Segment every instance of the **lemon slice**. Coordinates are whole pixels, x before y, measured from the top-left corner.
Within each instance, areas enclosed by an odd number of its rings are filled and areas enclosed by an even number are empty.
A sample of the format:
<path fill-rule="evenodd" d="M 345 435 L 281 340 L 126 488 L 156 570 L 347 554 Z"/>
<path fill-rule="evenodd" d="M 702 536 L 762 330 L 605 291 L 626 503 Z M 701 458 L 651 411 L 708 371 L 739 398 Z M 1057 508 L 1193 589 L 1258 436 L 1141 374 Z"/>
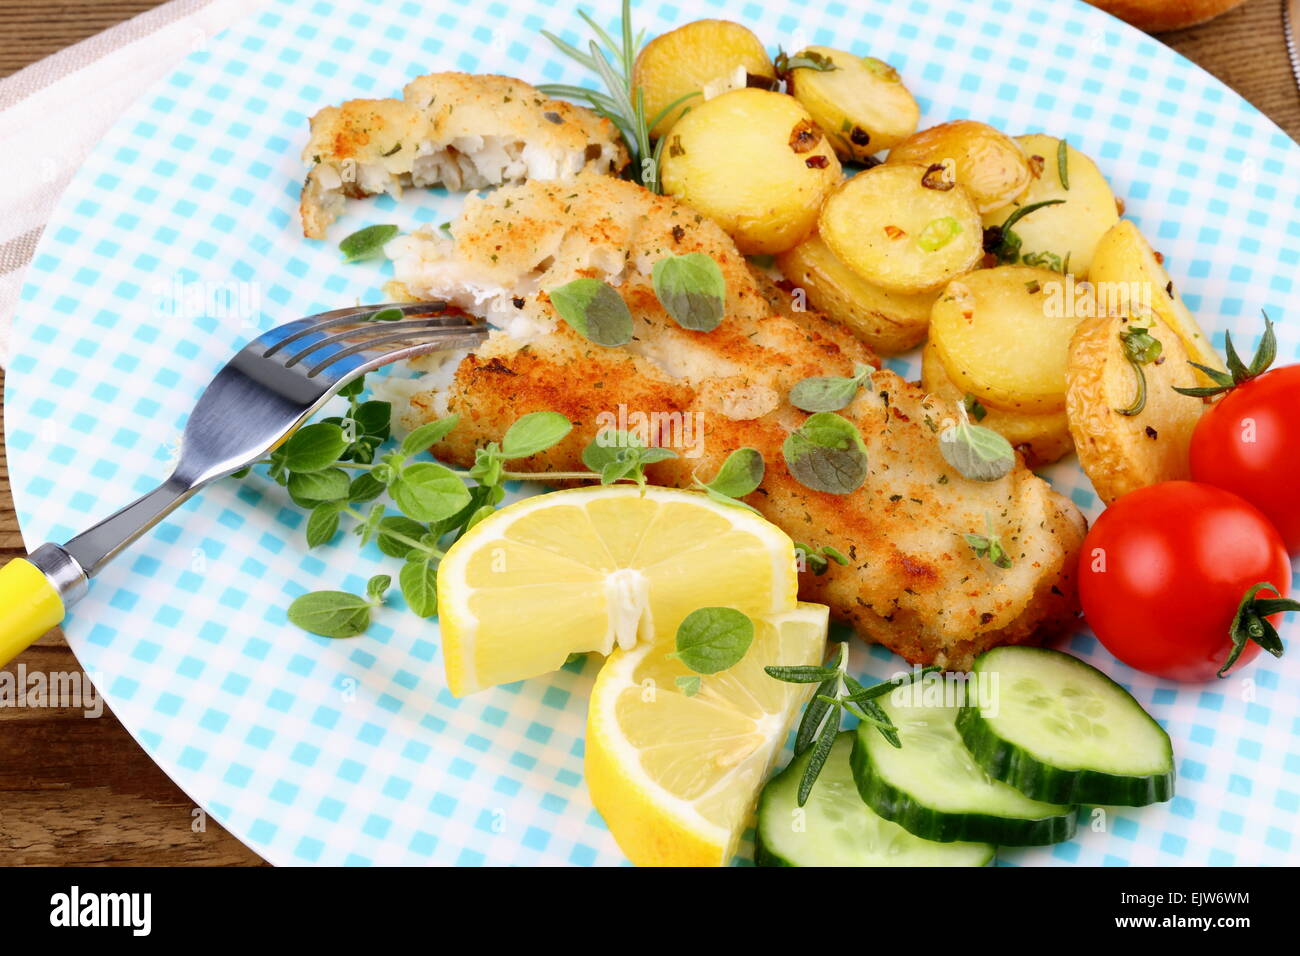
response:
<path fill-rule="evenodd" d="M 437 581 L 445 666 L 450 690 L 456 696 L 554 671 L 573 653 L 631 648 L 640 638 L 673 637 L 684 616 L 704 606 L 730 606 L 754 617 L 789 611 L 796 603 L 797 579 L 793 543 L 784 532 L 748 509 L 719 503 L 698 492 L 616 485 L 555 492 L 522 500 L 483 520 L 452 546 L 440 564 Z"/>
<path fill-rule="evenodd" d="M 596 679 L 589 706 L 584 773 L 592 799 L 622 850 L 635 865 L 720 866 L 730 863 L 757 796 L 793 722 L 815 686 L 779 682 L 764 672 L 764 665 L 822 664 L 825 654 L 828 608 L 802 602 L 793 611 L 756 621 L 754 641 L 743 659 L 725 672 L 701 678 L 698 691 L 690 697 L 677 686 L 676 678 L 693 676 L 671 653 L 674 643 L 659 642 L 612 653 Z"/>

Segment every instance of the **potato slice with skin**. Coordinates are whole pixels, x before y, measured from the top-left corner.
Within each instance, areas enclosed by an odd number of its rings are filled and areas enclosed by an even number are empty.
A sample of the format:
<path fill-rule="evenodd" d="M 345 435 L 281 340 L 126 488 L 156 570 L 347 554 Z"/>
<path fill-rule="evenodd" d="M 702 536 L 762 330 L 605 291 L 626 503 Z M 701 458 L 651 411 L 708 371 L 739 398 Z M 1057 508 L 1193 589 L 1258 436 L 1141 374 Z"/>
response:
<path fill-rule="evenodd" d="M 868 283 L 835 256 L 818 234 L 814 233 L 794 248 L 778 257 L 776 263 L 783 275 L 798 289 L 803 289 L 811 306 L 831 319 L 845 326 L 880 354 L 891 355 L 910 350 L 923 339 L 929 324 L 931 308 L 938 294 L 934 292 L 915 294 L 893 292 Z"/>
<path fill-rule="evenodd" d="M 1093 161 L 1072 147 L 1067 147 L 1067 189 L 1062 185 L 1058 168 L 1058 139 L 1041 133 L 1016 137 L 1037 173 L 1031 180 L 1027 190 L 1011 204 L 987 213 L 983 217 L 983 226 L 1002 226 L 1017 208 L 1049 200 L 1065 200 L 1059 204 L 1038 209 L 1017 221 L 1012 229 L 1021 240 L 1021 261 L 1031 256 L 1030 264 L 1046 265 L 1049 260 L 1034 263 L 1033 256 L 1055 256 L 1063 266 L 1068 259 L 1069 271 L 1080 278 L 1088 277 L 1095 249 L 1103 234 L 1119 220 L 1114 193 Z"/>
<path fill-rule="evenodd" d="M 983 404 L 1007 411 L 1036 414 L 1059 411 L 1065 406 L 1066 370 L 1070 341 L 1080 317 L 1074 308 L 1060 307 L 1064 298 L 1053 294 L 1052 283 L 1062 283 L 1063 277 L 1049 270 L 1022 266 L 1003 266 L 969 273 L 949 283 L 932 309 L 930 338 L 954 386 L 975 395 Z M 1087 307 L 1081 313 L 1092 314 Z"/>
<path fill-rule="evenodd" d="M 822 46 L 810 46 L 790 59 L 811 56 L 833 64 L 834 69 L 824 70 L 803 67 L 790 70 L 786 78 L 790 93 L 805 106 L 818 124 L 832 139 L 838 155 L 844 160 L 862 162 L 875 154 L 892 148 L 915 131 L 920 117 L 919 107 L 894 68 L 875 58 L 860 58 L 848 52 Z"/>
<path fill-rule="evenodd" d="M 988 124 L 970 120 L 957 120 L 917 132 L 891 149 L 887 162 L 950 165 L 952 177 L 969 192 L 981 214 L 1003 207 L 1024 193 L 1032 178 L 1029 162 L 1020 143 Z"/>
<path fill-rule="evenodd" d="M 883 165 L 863 171 L 844 183 L 824 202 L 818 221 L 820 234 L 835 255 L 868 282 L 895 292 L 920 293 L 939 289 L 952 278 L 974 267 L 982 255 L 982 232 L 978 212 L 963 186 L 937 190 L 923 184 L 928 167 L 908 164 Z"/>
<path fill-rule="evenodd" d="M 1081 322 L 1070 345 L 1066 413 L 1081 465 L 1102 501 L 1108 504 L 1124 494 L 1158 482 L 1190 478 L 1188 451 L 1191 435 L 1206 405 L 1199 399 L 1175 393 L 1174 386 L 1193 386 L 1197 382 L 1180 337 L 1157 317 L 1101 316 Z M 1120 334 L 1135 327 L 1144 328 L 1162 344 L 1161 358 L 1141 366 L 1146 380 L 1146 402 L 1139 414 L 1127 416 L 1116 410 L 1131 407 L 1138 390 L 1136 372 L 1126 356 Z"/>
<path fill-rule="evenodd" d="M 985 405 L 986 415 L 976 423 L 1000 433 L 1022 454 L 1028 467 L 1037 468 L 1058 460 L 1073 451 L 1073 443 L 1065 411 L 1037 414 L 1006 411 Z M 927 391 L 940 398 L 955 403 L 965 401 L 969 394 L 956 386 L 948 375 L 934 345 L 928 342 L 922 352 L 922 384 Z"/>
<path fill-rule="evenodd" d="M 1134 223 L 1121 219 L 1102 236 L 1094 252 L 1090 275 L 1099 303 L 1122 298 L 1144 304 L 1178 335 L 1193 362 L 1226 371 L 1226 367 L 1206 335 L 1188 309 L 1158 257 Z M 1212 384 L 1207 376 L 1197 373 L 1203 384 Z"/>
<path fill-rule="evenodd" d="M 699 91 L 703 96 L 692 97 L 674 108 L 650 130 L 656 140 L 666 134 L 687 109 L 697 107 L 709 97 L 732 89 L 761 84 L 771 87 L 776 83 L 775 69 L 761 41 L 752 31 L 738 23 L 717 19 L 704 19 L 691 22 L 651 40 L 638 54 L 633 71 L 633 86 L 643 91 L 646 116 L 651 121 L 681 97 Z"/>
<path fill-rule="evenodd" d="M 662 155 L 661 173 L 664 192 L 681 200 L 721 225 L 744 254 L 776 254 L 793 247 L 812 230 L 825 197 L 841 179 L 841 166 L 825 136 L 799 102 L 784 94 L 754 89 L 731 91 L 691 109 L 669 132 Z"/>

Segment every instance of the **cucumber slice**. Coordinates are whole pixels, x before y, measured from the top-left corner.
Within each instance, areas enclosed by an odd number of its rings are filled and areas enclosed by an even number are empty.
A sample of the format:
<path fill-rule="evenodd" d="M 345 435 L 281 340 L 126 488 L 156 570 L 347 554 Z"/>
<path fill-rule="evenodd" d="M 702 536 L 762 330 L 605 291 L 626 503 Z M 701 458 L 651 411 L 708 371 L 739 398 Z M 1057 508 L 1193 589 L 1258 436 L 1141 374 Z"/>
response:
<path fill-rule="evenodd" d="M 1138 806 L 1168 800 L 1173 796 L 1175 771 L 1170 737 L 1128 692 L 1095 668 L 1067 654 L 1045 648 L 1005 647 L 987 651 L 975 661 L 973 686 L 994 699 L 982 708 L 972 694 L 957 721 L 958 731 L 977 762 L 993 777 L 1014 786 L 1032 798 L 1051 802 Z"/>
<path fill-rule="evenodd" d="M 1011 786 L 991 778 L 970 756 L 955 726 L 961 703 L 935 703 L 922 696 L 918 686 L 915 695 L 894 693 L 877 700 L 898 729 L 902 748 L 894 748 L 871 725 L 859 724 L 851 757 L 852 769 L 861 798 L 879 815 L 898 824 L 921 838 L 943 842 L 974 841 L 1009 846 L 1042 845 L 1069 839 L 1076 829 L 1076 808 L 1031 800 Z"/>
<path fill-rule="evenodd" d="M 853 745 L 853 731 L 840 732 L 803 809 L 797 808 L 797 790 L 812 753 L 811 748 L 765 785 L 757 807 L 756 862 L 761 866 L 990 866 L 997 848 L 984 843 L 937 843 L 916 837 L 900 826 L 878 816 L 859 798 L 849 761 Z"/>

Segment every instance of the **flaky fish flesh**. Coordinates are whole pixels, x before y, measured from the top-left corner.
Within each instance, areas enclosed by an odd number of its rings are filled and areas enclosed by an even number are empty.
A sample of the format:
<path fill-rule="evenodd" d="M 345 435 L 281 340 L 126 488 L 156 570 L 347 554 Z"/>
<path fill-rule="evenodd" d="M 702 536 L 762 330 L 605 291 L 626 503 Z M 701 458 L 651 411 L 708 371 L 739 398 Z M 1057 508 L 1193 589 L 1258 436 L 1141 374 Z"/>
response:
<path fill-rule="evenodd" d="M 966 669 L 976 654 L 995 645 L 1039 641 L 1076 621 L 1075 566 L 1085 524 L 1077 508 L 1019 462 L 1007 476 L 992 482 L 969 481 L 947 463 L 940 451 L 939 432 L 956 418 L 956 408 L 887 370 L 876 370 L 843 415 L 857 425 L 867 448 L 870 473 L 861 488 L 844 496 L 811 490 L 792 477 L 782 455 L 782 442 L 807 416 L 787 401 L 792 386 L 810 375 L 851 375 L 856 366 L 880 364 L 867 346 L 836 324 L 804 311 L 749 265 L 720 227 L 676 201 L 621 180 L 584 174 L 571 183 L 531 182 L 470 198 L 449 239 L 430 232 L 395 238 L 385 250 L 395 262 L 394 296 L 446 300 L 490 320 L 498 330 L 472 354 L 435 358 L 426 377 L 394 382 L 407 428 L 455 412 L 461 422 L 434 454 L 466 467 L 477 448 L 500 439 L 513 420 L 528 412 L 555 409 L 576 425 L 565 441 L 512 467 L 544 474 L 582 468 L 581 452 L 599 431 L 612 427 L 635 432 L 648 443 L 674 448 L 679 457 L 649 466 L 650 481 L 683 488 L 710 478 L 733 449 L 756 447 L 767 461 L 764 483 L 745 500 L 797 540 L 815 548 L 832 546 L 848 563 L 801 575 L 801 597 L 828 604 L 835 616 L 914 663 Z M 725 319 L 713 332 L 686 331 L 665 312 L 652 289 L 651 270 L 659 258 L 700 251 L 717 261 L 727 282 Z M 635 336 L 626 347 L 608 348 L 588 342 L 557 317 L 546 291 L 579 277 L 597 277 L 615 286 L 634 316 Z M 963 535 L 985 534 L 987 522 L 1015 563 L 1003 570 L 976 554 Z"/>
<path fill-rule="evenodd" d="M 619 171 L 629 163 L 626 148 L 614 124 L 590 110 L 550 98 L 522 80 L 504 76 L 444 72 L 418 77 L 405 86 L 402 99 L 358 99 L 321 109 L 310 119 L 310 137 L 302 156 L 310 166 L 301 194 L 300 215 L 305 236 L 324 239 L 327 228 L 341 213 L 347 198 L 359 198 L 386 192 L 399 197 L 405 186 L 443 186 L 455 192 L 530 180 L 569 180 L 585 169 L 607 174 Z"/>

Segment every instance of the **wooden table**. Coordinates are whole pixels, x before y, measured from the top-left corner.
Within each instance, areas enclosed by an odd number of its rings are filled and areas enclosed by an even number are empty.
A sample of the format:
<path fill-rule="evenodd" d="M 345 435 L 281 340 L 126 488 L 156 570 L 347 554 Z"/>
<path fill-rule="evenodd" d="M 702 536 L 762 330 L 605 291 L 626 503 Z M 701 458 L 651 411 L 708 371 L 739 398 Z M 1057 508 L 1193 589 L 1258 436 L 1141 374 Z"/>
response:
<path fill-rule="evenodd" d="M 259 858 L 213 822 L 197 828 L 193 803 L 159 770 L 111 714 L 88 720 L 77 710 L 0 708 L 0 864 L 254 865 Z M 1280 0 L 1253 0 L 1210 24 L 1164 35 L 1160 38 L 1223 80 L 1268 115 L 1293 138 L 1300 138 L 1300 96 L 1293 81 L 1283 41 Z M 148 0 L 84 0 L 62 3 L 45 0 L 0 0 L 0 77 L 157 4 Z M 50 673 L 80 670 L 61 633 L 55 630 L 15 662 Z M 20 554 L 22 547 L 0 443 L 0 558 Z"/>

